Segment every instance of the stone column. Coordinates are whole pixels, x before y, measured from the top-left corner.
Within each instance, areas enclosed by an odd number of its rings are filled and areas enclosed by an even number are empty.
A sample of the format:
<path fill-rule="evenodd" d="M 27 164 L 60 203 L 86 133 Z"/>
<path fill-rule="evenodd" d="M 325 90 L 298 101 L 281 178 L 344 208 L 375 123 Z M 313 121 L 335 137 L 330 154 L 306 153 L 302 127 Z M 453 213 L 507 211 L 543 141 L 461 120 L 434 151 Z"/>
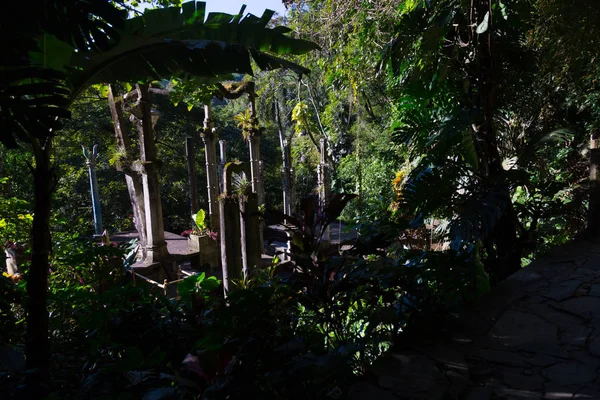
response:
<path fill-rule="evenodd" d="M 247 267 L 251 268 L 260 266 L 264 243 L 262 240 L 261 231 L 261 219 L 258 214 L 258 207 L 259 205 L 257 195 L 253 193 L 246 195 L 244 202 L 244 212 L 243 216 L 244 220 L 245 236 L 245 247 Z M 247 269 L 244 273 L 244 278 L 247 278 Z"/>
<path fill-rule="evenodd" d="M 249 109 L 252 121 L 253 129 L 247 135 L 249 147 L 252 191 L 257 194 L 258 207 L 264 205 L 264 193 L 261 169 L 260 142 L 260 136 L 263 129 L 258 127 L 258 121 L 255 100 L 256 95 L 253 86 L 249 86 L 248 92 L 249 100 Z M 264 247 L 263 233 L 264 229 L 264 223 L 260 223 L 259 236 L 259 240 L 261 244 L 261 255 Z"/>
<path fill-rule="evenodd" d="M 197 195 L 197 180 L 195 158 L 196 153 L 194 143 L 192 138 L 188 137 L 186 140 L 186 154 L 188 166 L 188 174 L 190 205 L 191 214 L 197 213 L 199 209 Z"/>
<path fill-rule="evenodd" d="M 318 189 L 319 207 L 319 211 L 322 215 L 327 207 L 330 195 L 330 176 L 329 165 L 327 162 L 327 148 L 325 139 L 320 139 L 320 162 L 318 166 Z M 330 241 L 329 226 L 324 233 L 323 238 L 324 241 Z"/>
<path fill-rule="evenodd" d="M 18 269 L 18 265 L 16 257 L 16 252 L 14 248 L 8 247 L 4 248 L 4 249 L 6 260 L 6 266 L 8 274 L 13 275 L 18 275 L 19 273 Z"/>
<path fill-rule="evenodd" d="M 264 203 L 264 194 L 262 184 L 260 177 L 260 136 L 253 136 L 255 135 L 249 137 L 248 141 L 249 145 L 251 177 L 252 191 L 257 194 L 259 203 L 262 204 Z"/>
<path fill-rule="evenodd" d="M 250 163 L 252 191 L 258 195 L 259 204 L 264 204 L 264 195 L 262 181 L 261 182 L 260 163 L 261 159 L 260 154 L 260 130 L 248 132 L 248 139 L 250 159 Z M 254 90 L 249 90 L 248 95 L 250 100 L 248 105 L 250 112 L 251 118 L 256 125 L 258 125 Z"/>
<path fill-rule="evenodd" d="M 200 134 L 205 147 L 206 170 L 207 178 L 207 184 L 208 204 L 211 227 L 213 228 L 219 225 L 219 207 L 218 203 L 219 187 L 217 172 L 216 149 L 216 142 L 218 138 L 218 131 L 214 126 L 214 122 L 212 119 L 212 110 L 210 104 L 204 104 L 205 113 L 204 126 Z"/>
<path fill-rule="evenodd" d="M 117 143 L 117 150 L 121 153 L 121 157 L 117 160 L 116 167 L 118 171 L 123 171 L 125 175 L 125 180 L 131 202 L 134 219 L 134 224 L 139 236 L 139 242 L 140 248 L 138 254 L 138 261 L 144 262 L 146 255 L 146 234 L 144 200 L 143 186 L 140 172 L 133 169 L 134 165 L 133 161 L 136 157 L 133 152 L 132 144 L 126 124 L 123 107 L 123 97 L 118 95 L 114 90 L 113 85 L 108 85 L 108 98 L 109 108 L 111 112 Z"/>
<path fill-rule="evenodd" d="M 291 215 L 293 208 L 293 184 L 291 164 L 291 154 L 290 147 L 287 140 L 283 140 L 283 165 L 282 172 L 283 194 L 283 210 L 284 214 Z"/>
<path fill-rule="evenodd" d="M 220 228 L 219 235 L 220 241 L 221 261 L 224 291 L 226 297 L 230 289 L 234 289 L 229 285 L 232 278 L 237 279 L 241 278 L 243 266 L 242 259 L 241 232 L 240 223 L 242 220 L 240 217 L 240 196 L 232 194 L 232 181 L 231 177 L 233 173 L 238 173 L 247 172 L 245 166 L 240 162 L 230 162 L 225 165 L 224 170 L 224 190 L 221 196 L 219 196 L 220 220 Z"/>
<path fill-rule="evenodd" d="M 139 136 L 141 163 L 140 170 L 142 174 L 142 182 L 143 186 L 147 241 L 146 248 L 146 263 L 151 264 L 162 263 L 166 261 L 168 253 L 164 235 L 164 229 L 158 172 L 159 168 L 154 133 L 154 128 L 159 116 L 158 112 L 151 109 L 151 96 L 148 89 L 148 85 L 138 85 L 139 95 L 139 117 L 135 118 L 136 126 Z"/>
<path fill-rule="evenodd" d="M 221 194 L 224 190 L 224 175 L 223 173 L 224 167 L 227 162 L 226 152 L 227 148 L 227 141 L 225 140 L 219 140 L 219 146 L 220 160 L 218 165 L 218 169 L 219 189 Z"/>
<path fill-rule="evenodd" d="M 86 159 L 86 165 L 88 166 L 90 179 L 90 185 L 92 201 L 94 224 L 94 236 L 98 237 L 102 236 L 103 230 L 101 207 L 96 174 L 96 160 L 98 153 L 97 145 L 94 145 L 90 153 L 82 144 L 83 154 Z"/>

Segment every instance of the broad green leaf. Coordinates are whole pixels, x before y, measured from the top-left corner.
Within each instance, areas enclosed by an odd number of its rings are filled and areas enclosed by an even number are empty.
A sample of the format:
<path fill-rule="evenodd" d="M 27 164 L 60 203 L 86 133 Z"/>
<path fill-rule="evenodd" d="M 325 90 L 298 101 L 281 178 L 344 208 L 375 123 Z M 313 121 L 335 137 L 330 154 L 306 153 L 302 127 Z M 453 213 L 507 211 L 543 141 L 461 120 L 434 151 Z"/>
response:
<path fill-rule="evenodd" d="M 69 80 L 75 96 L 85 87 L 93 83 L 132 82 L 195 76 L 216 78 L 232 73 L 253 74 L 250 59 L 250 53 L 261 69 L 289 68 L 301 74 L 309 71 L 289 61 L 262 52 L 279 55 L 290 54 L 303 54 L 319 48 L 315 43 L 286 36 L 285 29 L 271 29 L 266 26 L 273 13 L 266 11 L 261 19 L 250 15 L 240 20 L 227 14 L 213 13 L 203 22 L 205 4 L 201 2 L 187 2 L 180 8 L 176 7 L 148 10 L 141 16 L 127 20 L 120 34 L 122 38 L 117 45 L 105 52 L 83 51 L 73 54 L 71 61 L 73 68 L 69 70 Z"/>
<path fill-rule="evenodd" d="M 488 29 L 489 25 L 489 10 L 485 15 L 482 22 L 481 23 L 477 28 L 476 31 L 477 34 L 481 34 L 485 33 Z"/>
<path fill-rule="evenodd" d="M 205 220 L 206 214 L 204 210 L 200 209 L 197 213 L 192 215 L 192 218 L 198 229 L 202 230 L 206 229 L 206 225 Z"/>

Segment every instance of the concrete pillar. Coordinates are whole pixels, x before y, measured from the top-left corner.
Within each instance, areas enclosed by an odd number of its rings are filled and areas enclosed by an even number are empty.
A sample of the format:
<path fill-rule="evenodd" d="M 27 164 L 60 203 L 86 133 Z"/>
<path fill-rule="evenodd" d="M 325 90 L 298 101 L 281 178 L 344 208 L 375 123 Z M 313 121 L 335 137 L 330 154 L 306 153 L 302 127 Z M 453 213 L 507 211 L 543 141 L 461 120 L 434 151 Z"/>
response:
<path fill-rule="evenodd" d="M 261 157 L 260 154 L 260 130 L 256 132 L 248 132 L 248 139 L 250 158 L 250 163 L 252 191 L 258 195 L 259 204 L 264 204 L 264 193 L 262 185 L 260 166 Z M 248 94 L 249 98 L 249 102 L 248 106 L 251 118 L 254 122 L 254 124 L 258 125 L 257 118 L 257 113 L 256 109 L 254 88 L 249 86 Z"/>
<path fill-rule="evenodd" d="M 98 149 L 97 145 L 94 145 L 90 153 L 82 144 L 83 154 L 86 159 L 86 164 L 89 170 L 90 184 L 92 202 L 94 223 L 94 236 L 98 237 L 102 236 L 103 231 L 102 214 L 96 174 L 96 159 L 98 155 Z"/>
<path fill-rule="evenodd" d="M 19 274 L 18 267 L 18 265 L 16 257 L 16 250 L 10 247 L 9 247 L 4 248 L 4 249 L 6 261 L 6 266 L 8 274 L 12 275 L 16 275 Z"/>
<path fill-rule="evenodd" d="M 284 214 L 291 215 L 293 208 L 293 180 L 291 164 L 291 154 L 290 147 L 287 140 L 283 140 L 283 147 L 284 145 L 283 154 L 282 183 L 283 183 L 283 210 Z"/>
<path fill-rule="evenodd" d="M 242 259 L 240 241 L 240 230 L 239 205 L 237 199 L 227 196 L 219 197 L 219 206 L 220 210 L 219 215 L 220 219 L 219 230 L 222 276 L 225 297 L 232 288 L 230 284 L 231 279 L 239 279 L 242 275 Z"/>
<path fill-rule="evenodd" d="M 249 142 L 250 163 L 252 191 L 257 194 L 258 198 L 259 204 L 264 204 L 264 194 L 260 171 L 260 136 L 253 136 L 255 135 L 249 137 L 248 144 Z"/>
<path fill-rule="evenodd" d="M 219 190 L 221 194 L 224 190 L 224 175 L 223 173 L 224 167 L 227 162 L 227 157 L 226 153 L 227 149 L 227 140 L 219 140 L 219 149 L 220 159 L 218 167 Z"/>
<path fill-rule="evenodd" d="M 260 218 L 257 214 L 259 205 L 258 198 L 254 192 L 245 197 L 243 218 L 245 223 L 245 241 L 241 241 L 245 246 L 247 268 L 260 267 L 262 253 L 264 244 L 262 240 L 261 231 L 261 222 Z M 247 272 L 245 272 L 243 277 L 247 277 Z"/>
<path fill-rule="evenodd" d="M 317 168 L 318 176 L 318 189 L 319 211 L 322 215 L 325 211 L 330 197 L 330 176 L 329 165 L 327 162 L 327 148 L 325 139 L 320 139 L 320 162 Z M 324 233 L 323 238 L 324 241 L 330 241 L 329 226 Z"/>
<path fill-rule="evenodd" d="M 260 135 L 263 130 L 259 129 L 255 132 L 249 132 L 248 139 L 250 159 L 250 166 L 252 190 L 257 196 L 258 206 L 264 205 L 265 201 L 261 167 L 260 142 Z M 256 94 L 255 96 L 254 86 L 249 87 L 248 94 L 250 100 L 248 105 L 251 117 L 257 127 L 258 125 L 257 114 L 255 100 Z M 264 242 L 263 237 L 264 223 L 261 222 L 259 232 L 259 240 L 261 244 L 261 255 L 264 249 Z"/>
<path fill-rule="evenodd" d="M 219 187 L 217 171 L 216 150 L 216 142 L 218 138 L 218 131 L 214 126 L 214 122 L 212 119 L 212 110 L 210 104 L 204 104 L 205 113 L 204 126 L 200 134 L 205 147 L 206 170 L 207 178 L 207 184 L 208 204 L 211 227 L 215 227 L 219 225 L 219 207 L 218 203 Z"/>
<path fill-rule="evenodd" d="M 190 215 L 195 213 L 199 210 L 197 194 L 198 187 L 197 182 L 197 175 L 196 170 L 195 157 L 196 153 L 193 139 L 187 136 L 186 141 L 186 153 L 188 168 L 189 195 L 190 199 Z"/>
<path fill-rule="evenodd" d="M 158 120 L 159 114 L 151 109 L 151 98 L 147 85 L 138 85 L 140 96 L 139 106 L 140 110 L 140 118 L 135 118 L 136 127 L 139 136 L 141 163 L 142 185 L 143 185 L 147 240 L 146 249 L 146 263 L 151 264 L 167 262 L 168 253 L 164 236 L 164 229 L 158 172 L 159 168 L 154 133 L 154 126 Z"/>
<path fill-rule="evenodd" d="M 243 264 L 242 259 L 241 232 L 240 224 L 241 220 L 240 215 L 240 196 L 233 195 L 232 186 L 232 174 L 246 172 L 246 167 L 240 162 L 230 162 L 224 166 L 224 190 L 218 201 L 220 210 L 219 216 L 220 226 L 219 236 L 220 240 L 221 261 L 223 278 L 224 291 L 225 297 L 231 288 L 230 283 L 231 278 L 238 279 L 242 277 Z"/>

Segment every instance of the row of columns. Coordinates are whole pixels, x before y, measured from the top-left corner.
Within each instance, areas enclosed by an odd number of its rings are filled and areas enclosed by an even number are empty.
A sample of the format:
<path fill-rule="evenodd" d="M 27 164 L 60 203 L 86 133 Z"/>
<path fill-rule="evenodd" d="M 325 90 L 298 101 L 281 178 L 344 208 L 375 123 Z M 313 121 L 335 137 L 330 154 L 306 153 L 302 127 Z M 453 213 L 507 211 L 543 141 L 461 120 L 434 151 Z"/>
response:
<path fill-rule="evenodd" d="M 131 116 L 139 136 L 140 150 L 140 159 L 131 163 L 127 168 L 141 175 L 141 190 L 136 190 L 138 196 L 143 204 L 143 212 L 139 215 L 144 219 L 143 224 L 136 224 L 141 238 L 145 237 L 144 260 L 147 264 L 168 263 L 168 253 L 164 236 L 164 230 L 158 173 L 159 163 L 157 156 L 154 132 L 154 126 L 157 119 L 151 109 L 151 94 L 147 85 L 137 85 L 137 104 Z M 226 141 L 218 140 L 219 130 L 215 128 L 210 103 L 203 106 L 205 112 L 203 127 L 200 133 L 205 149 L 208 203 L 208 209 L 211 226 L 223 230 L 219 198 L 222 193 L 227 197 L 227 188 L 225 183 Z M 264 192 L 262 180 L 262 167 L 260 151 L 260 137 L 262 130 L 258 124 L 253 86 L 248 91 L 251 123 L 245 133 L 248 143 L 250 156 L 249 169 L 252 191 L 249 204 L 252 209 L 264 204 Z M 319 203 L 321 213 L 325 210 L 329 196 L 330 178 L 325 140 L 321 140 L 321 159 L 318 167 Z M 196 194 L 196 176 L 195 165 L 191 156 L 194 154 L 193 143 L 190 138 L 186 143 L 190 188 L 191 186 L 190 205 L 193 212 L 198 211 L 198 200 Z M 101 233 L 101 219 L 95 175 L 95 150 L 93 150 L 88 162 L 94 207 L 95 227 L 96 234 Z M 291 215 L 293 206 L 293 194 L 291 189 L 292 171 L 284 171 L 284 212 Z M 121 132 L 120 125 L 121 116 L 114 106 L 113 118 L 118 139 L 121 138 L 120 147 L 126 148 L 128 138 Z M 259 226 L 259 235 L 251 238 L 262 250 L 263 244 L 262 235 L 263 227 Z M 216 142 L 219 142 L 220 158 L 217 162 Z M 290 160 L 289 147 L 285 145 L 288 161 Z M 243 264 L 247 267 L 249 260 L 242 260 Z M 222 235 L 226 232 L 218 232 Z"/>

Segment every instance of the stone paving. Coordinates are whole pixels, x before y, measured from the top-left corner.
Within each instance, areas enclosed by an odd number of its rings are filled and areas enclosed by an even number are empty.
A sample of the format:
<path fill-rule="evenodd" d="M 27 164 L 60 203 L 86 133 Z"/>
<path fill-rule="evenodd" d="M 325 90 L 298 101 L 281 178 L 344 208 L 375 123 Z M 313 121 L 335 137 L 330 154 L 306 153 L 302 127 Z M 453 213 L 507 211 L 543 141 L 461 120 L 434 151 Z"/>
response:
<path fill-rule="evenodd" d="M 469 400 L 516 399 L 600 399 L 600 244 L 575 243 L 555 250 L 549 255 L 531 264 L 500 284 L 474 307 L 457 315 L 457 324 L 448 335 L 449 339 L 442 343 L 422 345 L 408 351 L 396 352 L 381 359 L 372 367 L 373 381 L 358 383 L 351 389 L 350 400 L 378 400 L 421 399 L 426 400 L 465 399 Z"/>

